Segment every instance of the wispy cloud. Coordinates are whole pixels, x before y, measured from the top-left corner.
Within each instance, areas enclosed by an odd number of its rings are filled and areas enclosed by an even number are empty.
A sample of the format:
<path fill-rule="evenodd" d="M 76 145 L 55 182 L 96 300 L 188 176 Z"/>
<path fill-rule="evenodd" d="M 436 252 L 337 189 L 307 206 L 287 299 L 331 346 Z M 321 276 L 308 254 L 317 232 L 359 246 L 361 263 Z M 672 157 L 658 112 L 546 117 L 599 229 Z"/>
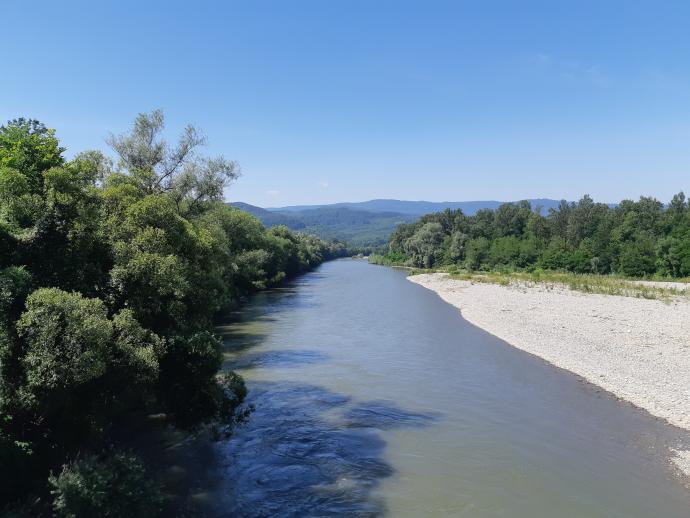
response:
<path fill-rule="evenodd" d="M 584 63 L 577 60 L 567 59 L 558 57 L 545 53 L 536 53 L 529 56 L 527 60 L 530 66 L 542 72 L 547 73 L 565 81 L 586 83 L 603 88 L 610 87 L 613 82 L 612 77 L 598 65 Z"/>
<path fill-rule="evenodd" d="M 319 182 L 318 185 L 321 189 L 328 189 L 329 187 L 329 183 L 327 182 L 321 181 L 323 182 Z"/>
<path fill-rule="evenodd" d="M 271 197 L 277 197 L 279 194 L 280 196 L 280 191 L 276 190 L 269 190 L 265 192 L 267 193 L 266 194 Z"/>

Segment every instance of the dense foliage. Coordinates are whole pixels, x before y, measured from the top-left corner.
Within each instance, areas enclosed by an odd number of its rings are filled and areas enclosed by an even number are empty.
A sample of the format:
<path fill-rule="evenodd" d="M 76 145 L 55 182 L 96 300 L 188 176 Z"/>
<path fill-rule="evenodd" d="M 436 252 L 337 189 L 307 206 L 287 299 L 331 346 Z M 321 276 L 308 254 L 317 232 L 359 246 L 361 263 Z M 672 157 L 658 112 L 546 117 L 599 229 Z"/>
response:
<path fill-rule="evenodd" d="M 469 270 L 535 269 L 563 270 L 579 273 L 612 273 L 633 277 L 653 276 L 670 277 L 690 277 L 690 210 L 682 191 L 666 206 L 656 199 L 643 197 L 636 201 L 626 200 L 615 206 L 595 202 L 587 195 L 578 202 L 563 202 L 543 215 L 526 201 L 502 205 L 495 210 L 481 210 L 469 217 L 459 210 L 428 214 L 415 223 L 400 225 L 391 237 L 387 254 L 375 260 L 424 268 L 454 265 Z"/>
<path fill-rule="evenodd" d="M 141 460 L 132 455 L 118 453 L 103 461 L 93 456 L 67 463 L 57 477 L 51 474 L 50 481 L 54 495 L 53 510 L 58 517 L 73 518 L 90 516 L 111 517 L 126 517 L 155 516 L 161 509 L 162 500 L 156 483 L 147 476 L 146 470 Z"/>
<path fill-rule="evenodd" d="M 104 507 L 124 493 L 143 500 L 143 467 L 135 457 L 112 450 L 115 429 L 133 415 L 164 414 L 174 426 L 191 429 L 210 422 L 230 423 L 246 392 L 241 378 L 231 373 L 220 374 L 222 344 L 211 328 L 214 315 L 253 290 L 269 287 L 344 252 L 343 246 L 292 232 L 283 226 L 266 230 L 253 216 L 222 203 L 223 188 L 239 174 L 235 162 L 200 156 L 196 152 L 205 139 L 190 125 L 174 147 L 162 140 L 163 116 L 158 111 L 138 116 L 130 133 L 109 138 L 119 160 L 115 164 L 99 152 L 85 152 L 67 161 L 54 132 L 35 120 L 15 119 L 0 128 L 0 464 L 4 475 L 0 490 L 0 509 L 31 494 L 63 516 L 106 516 Z M 51 484 L 54 501 L 46 504 Z M 152 495 L 149 515 L 157 509 Z"/>

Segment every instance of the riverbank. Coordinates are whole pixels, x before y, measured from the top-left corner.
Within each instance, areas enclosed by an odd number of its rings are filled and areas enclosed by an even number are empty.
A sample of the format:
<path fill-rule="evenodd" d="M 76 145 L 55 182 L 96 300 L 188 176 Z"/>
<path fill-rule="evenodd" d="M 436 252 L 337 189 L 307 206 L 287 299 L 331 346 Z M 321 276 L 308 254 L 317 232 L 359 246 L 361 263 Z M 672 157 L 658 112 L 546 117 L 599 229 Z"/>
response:
<path fill-rule="evenodd" d="M 579 375 L 594 384 L 676 426 L 690 430 L 690 301 L 687 297 L 659 300 L 620 296 L 582 293 L 565 287 L 537 283 L 500 285 L 452 279 L 447 273 L 412 275 L 409 280 L 435 292 L 444 300 L 460 309 L 465 319 L 514 346 Z"/>

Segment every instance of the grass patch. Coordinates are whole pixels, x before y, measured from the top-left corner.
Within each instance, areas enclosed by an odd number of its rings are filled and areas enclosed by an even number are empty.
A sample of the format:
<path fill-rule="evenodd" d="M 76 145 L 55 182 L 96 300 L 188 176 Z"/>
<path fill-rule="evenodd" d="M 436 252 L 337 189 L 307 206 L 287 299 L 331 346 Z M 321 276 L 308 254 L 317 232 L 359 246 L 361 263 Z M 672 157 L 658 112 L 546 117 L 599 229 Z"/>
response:
<path fill-rule="evenodd" d="M 614 276 L 550 271 L 518 272 L 474 272 L 462 271 L 455 268 L 435 270 L 447 272 L 453 279 L 495 284 L 503 286 L 523 286 L 527 287 L 539 285 L 549 288 L 555 288 L 566 287 L 571 290 L 586 293 L 622 296 L 658 300 L 669 302 L 675 299 L 690 297 L 690 290 L 684 290 L 672 287 L 648 285 L 641 281 L 633 280 Z M 430 273 L 432 270 L 420 270 L 413 273 Z"/>

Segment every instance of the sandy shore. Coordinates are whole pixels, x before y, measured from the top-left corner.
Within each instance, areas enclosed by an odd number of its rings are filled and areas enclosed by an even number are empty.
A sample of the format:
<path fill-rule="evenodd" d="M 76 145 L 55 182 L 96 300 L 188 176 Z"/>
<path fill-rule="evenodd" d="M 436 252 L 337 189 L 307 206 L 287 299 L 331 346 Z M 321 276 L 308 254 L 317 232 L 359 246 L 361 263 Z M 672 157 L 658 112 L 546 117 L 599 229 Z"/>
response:
<path fill-rule="evenodd" d="M 413 275 L 408 279 L 436 292 L 446 301 L 459 308 L 465 319 L 518 348 L 540 357 L 557 366 L 568 370 L 620 397 L 677 426 L 690 430 L 690 300 L 685 298 L 667 302 L 620 296 L 586 294 L 559 287 L 536 285 L 503 286 L 450 279 L 445 273 Z"/>

